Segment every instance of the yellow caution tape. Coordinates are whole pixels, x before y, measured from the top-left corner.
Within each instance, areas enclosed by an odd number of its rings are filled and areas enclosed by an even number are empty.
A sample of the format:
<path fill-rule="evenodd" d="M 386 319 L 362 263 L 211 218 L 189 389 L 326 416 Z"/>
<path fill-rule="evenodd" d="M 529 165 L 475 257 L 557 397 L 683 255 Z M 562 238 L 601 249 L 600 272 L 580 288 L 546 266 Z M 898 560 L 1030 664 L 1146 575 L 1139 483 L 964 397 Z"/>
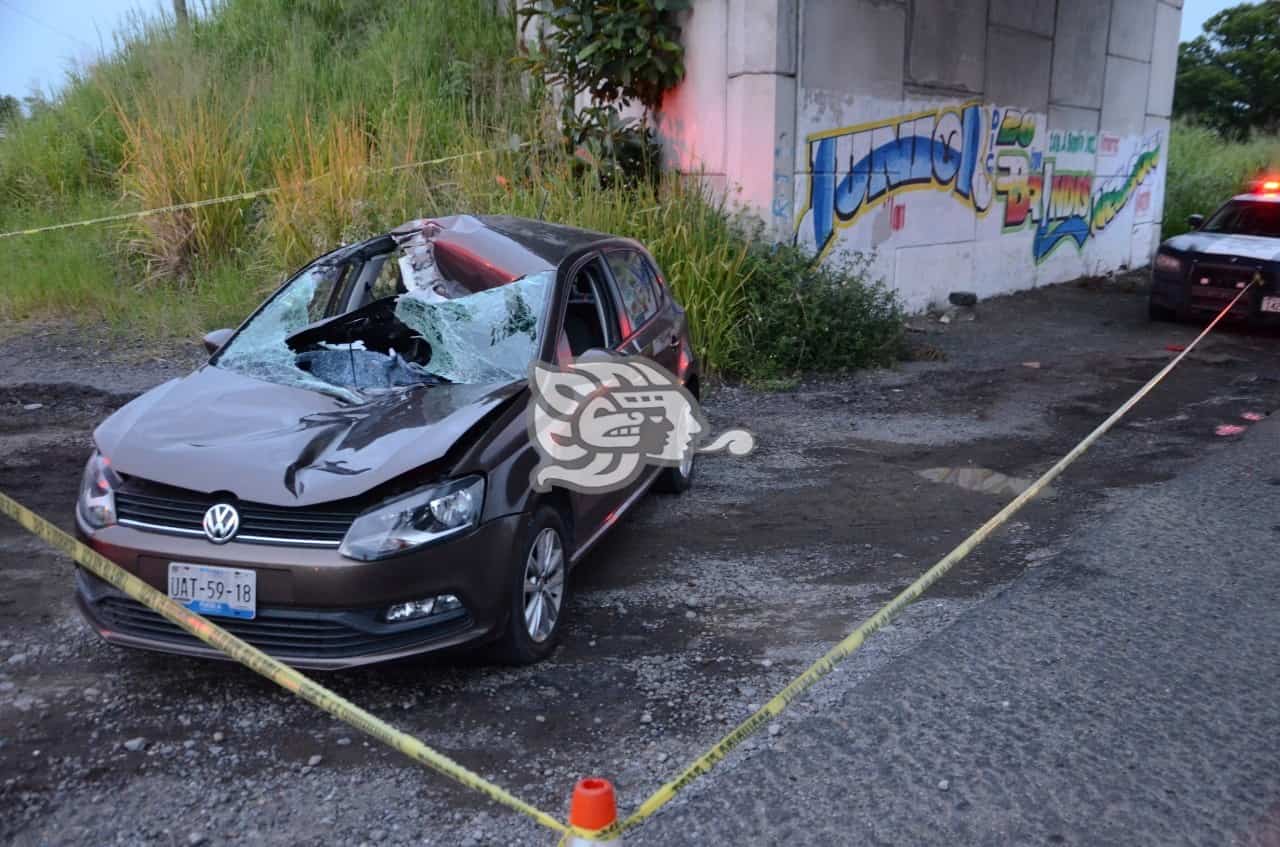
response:
<path fill-rule="evenodd" d="M 279 192 L 282 188 L 275 186 L 230 195 L 95 218 L 0 233 L 0 239 L 142 218 L 179 211 L 233 202 L 249 200 Z M 473 152 L 458 154 L 375 169 L 368 169 L 370 173 L 389 173 L 494 153 L 507 148 L 495 148 Z M 325 173 L 307 180 L 307 184 L 320 180 L 331 174 Z M 515 150 L 531 145 L 528 141 L 508 149 Z"/>
<path fill-rule="evenodd" d="M 673 799 L 677 793 L 711 769 L 744 741 L 781 712 L 794 700 L 824 677 L 862 645 L 866 638 L 890 622 L 1029 502 L 1083 454 L 1154 388 L 1206 337 L 1236 304 L 1260 279 L 1256 276 L 1175 359 L 1171 361 L 1110 416 L 1024 491 L 873 615 L 854 630 L 709 750 L 656 790 L 632 815 L 596 838 L 614 838 L 644 821 Z"/>
<path fill-rule="evenodd" d="M 413 737 L 397 729 L 285 664 L 276 660 L 169 598 L 5 494 L 0 493 L 0 511 L 55 548 L 65 553 L 83 567 L 203 641 L 285 689 L 307 700 L 321 709 L 413 759 L 554 831 L 569 834 L 589 834 L 562 823 L 553 816 L 523 801 Z"/>
<path fill-rule="evenodd" d="M 561 845 L 572 835 L 595 841 L 612 841 L 652 816 L 695 780 L 711 770 L 720 761 L 858 649 L 870 635 L 887 625 L 1069 467 L 1179 365 L 1261 278 L 1257 274 L 1185 349 L 1035 482 L 803 672 L 731 732 L 649 796 L 628 819 L 594 832 L 565 824 L 520 799 L 407 734 L 395 728 L 175 602 L 6 495 L 0 492 L 0 511 L 90 571 L 211 646 L 323 710 L 419 762 L 562 835 Z"/>

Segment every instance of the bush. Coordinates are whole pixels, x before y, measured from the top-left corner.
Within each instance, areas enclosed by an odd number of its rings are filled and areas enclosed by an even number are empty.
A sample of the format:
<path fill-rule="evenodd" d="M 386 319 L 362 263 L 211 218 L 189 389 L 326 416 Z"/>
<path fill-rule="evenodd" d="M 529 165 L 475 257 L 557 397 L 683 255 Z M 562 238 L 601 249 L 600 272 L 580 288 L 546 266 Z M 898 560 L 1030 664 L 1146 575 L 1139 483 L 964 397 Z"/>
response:
<path fill-rule="evenodd" d="M 542 32 L 526 54 L 516 59 L 516 64 L 528 71 L 543 91 L 554 91 L 559 103 L 559 125 L 568 150 L 583 151 L 606 187 L 620 181 L 631 183 L 656 176 L 661 154 L 647 127 L 648 114 L 660 105 L 663 95 L 683 79 L 685 72 L 679 15 L 691 7 L 689 0 L 626 0 L 604 4 L 588 0 L 573 0 L 548 5 L 538 0 L 528 0 L 517 7 L 523 30 L 536 21 Z M 625 120 L 621 112 L 635 101 L 643 107 L 643 121 Z"/>
<path fill-rule="evenodd" d="M 835 371 L 889 364 L 899 358 L 904 346 L 903 313 L 896 294 L 879 282 L 869 280 L 866 262 L 854 260 L 843 265 L 830 263 L 815 267 L 812 256 L 794 245 L 755 246 L 748 255 L 742 347 L 737 363 L 744 376 L 765 379 L 787 376 L 804 371 Z"/>
<path fill-rule="evenodd" d="M 1245 190 L 1249 181 L 1268 169 L 1280 170 L 1280 136 L 1258 136 L 1247 142 L 1225 140 L 1211 129 L 1178 122 L 1171 131 L 1162 236 L 1169 237 L 1188 231 L 1187 219 L 1190 214 L 1208 214 L 1230 197 Z"/>

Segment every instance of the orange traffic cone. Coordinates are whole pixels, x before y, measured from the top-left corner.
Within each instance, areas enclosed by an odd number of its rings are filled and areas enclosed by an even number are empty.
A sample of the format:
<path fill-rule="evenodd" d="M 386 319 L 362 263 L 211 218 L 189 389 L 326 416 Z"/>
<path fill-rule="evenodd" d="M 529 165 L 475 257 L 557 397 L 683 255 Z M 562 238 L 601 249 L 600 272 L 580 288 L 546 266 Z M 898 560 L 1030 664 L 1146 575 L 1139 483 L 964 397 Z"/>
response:
<path fill-rule="evenodd" d="M 570 825 L 585 830 L 598 831 L 615 823 L 617 817 L 615 793 L 612 784 L 607 780 L 600 778 L 587 778 L 579 781 L 575 786 L 572 797 L 569 818 Z M 591 847 L 604 844 L 619 845 L 623 842 L 619 839 L 607 842 L 575 835 L 568 842 L 570 847 Z"/>

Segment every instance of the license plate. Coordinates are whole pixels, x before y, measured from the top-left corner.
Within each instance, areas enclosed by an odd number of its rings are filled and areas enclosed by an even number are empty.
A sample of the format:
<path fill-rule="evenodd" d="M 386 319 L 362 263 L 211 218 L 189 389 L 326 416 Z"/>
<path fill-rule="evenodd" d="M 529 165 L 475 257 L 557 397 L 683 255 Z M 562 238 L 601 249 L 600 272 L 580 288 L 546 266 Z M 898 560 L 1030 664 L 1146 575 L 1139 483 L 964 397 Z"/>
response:
<path fill-rule="evenodd" d="M 1262 299 L 1261 307 L 1261 311 L 1271 313 L 1280 313 L 1280 296 L 1267 296 Z"/>
<path fill-rule="evenodd" d="M 200 614 L 207 615 L 252 619 L 256 616 L 256 571 L 176 562 L 170 562 L 168 572 L 168 596 Z"/>

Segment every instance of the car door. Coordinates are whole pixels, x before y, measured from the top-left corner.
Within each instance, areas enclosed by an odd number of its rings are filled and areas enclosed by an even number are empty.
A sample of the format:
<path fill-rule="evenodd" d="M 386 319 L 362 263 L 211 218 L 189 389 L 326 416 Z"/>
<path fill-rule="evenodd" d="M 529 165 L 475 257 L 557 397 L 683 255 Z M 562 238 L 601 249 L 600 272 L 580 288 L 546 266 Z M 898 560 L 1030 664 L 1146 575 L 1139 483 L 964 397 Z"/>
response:
<path fill-rule="evenodd" d="M 558 346 L 558 364 L 563 368 L 573 360 L 593 349 L 620 350 L 624 336 L 622 317 L 604 259 L 598 254 L 590 254 L 573 269 Z M 620 516 L 629 489 L 603 492 L 593 491 L 572 491 L 570 495 L 578 536 L 578 548 L 587 547 Z"/>
<path fill-rule="evenodd" d="M 630 248 L 612 248 L 604 252 L 605 263 L 609 270 L 613 291 L 613 297 L 618 309 L 623 340 L 616 350 L 627 355 L 639 355 L 656 362 L 674 374 L 678 373 L 681 338 L 671 318 L 671 303 L 658 280 L 656 268 L 641 251 Z M 657 466 L 646 469 L 635 482 L 618 494 L 624 504 L 643 490 L 660 470 Z"/>

